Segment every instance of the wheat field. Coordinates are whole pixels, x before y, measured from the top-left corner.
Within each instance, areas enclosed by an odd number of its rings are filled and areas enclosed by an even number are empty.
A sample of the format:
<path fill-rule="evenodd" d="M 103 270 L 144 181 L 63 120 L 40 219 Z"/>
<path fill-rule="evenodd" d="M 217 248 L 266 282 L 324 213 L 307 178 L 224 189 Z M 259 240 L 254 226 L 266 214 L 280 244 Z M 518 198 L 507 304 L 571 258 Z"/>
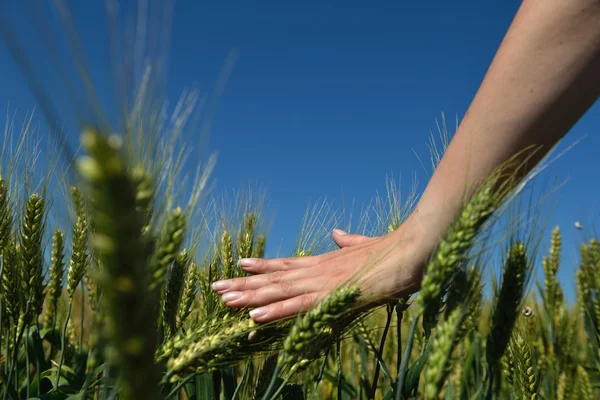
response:
<path fill-rule="evenodd" d="M 600 398 L 600 238 L 591 237 L 581 242 L 578 266 L 561 262 L 562 236 L 560 227 L 552 228 L 548 254 L 537 255 L 543 233 L 535 224 L 535 207 L 506 211 L 519 200 L 518 166 L 508 162 L 490 176 L 463 208 L 430 257 L 419 293 L 367 310 L 356 308 L 362 292 L 359 280 L 346 283 L 301 316 L 257 325 L 248 315 L 249 310 L 228 308 L 211 288 L 213 281 L 246 275 L 236 262 L 243 257 L 264 257 L 270 246 L 265 194 L 241 188 L 232 198 L 210 192 L 208 183 L 215 161 L 211 156 L 192 174 L 186 167 L 186 139 L 180 128 L 191 118 L 198 99 L 193 92 L 184 94 L 174 116 L 162 116 L 149 90 L 156 77 L 149 67 L 135 90 L 134 105 L 124 112 L 123 130 L 113 129 L 99 114 L 93 123 L 79 126 L 80 150 L 39 158 L 40 148 L 27 120 L 20 131 L 6 124 L 0 161 L 0 396 L 4 399 L 124 399 L 266 399 L 572 399 L 591 400 Z M 386 196 L 377 197 L 362 217 L 357 233 L 380 236 L 397 229 L 414 206 L 415 192 L 402 201 L 397 185 L 388 181 Z M 326 201 L 307 208 L 291 257 L 314 255 L 330 250 L 329 233 L 335 219 Z M 562 268 L 576 275 L 577 301 L 572 305 L 566 300 L 557 273 Z M 433 162 L 439 161 L 442 150 L 432 152 Z M 65 132 L 54 132 L 55 138 L 64 139 Z M 534 273 L 539 264 L 543 275 Z"/>

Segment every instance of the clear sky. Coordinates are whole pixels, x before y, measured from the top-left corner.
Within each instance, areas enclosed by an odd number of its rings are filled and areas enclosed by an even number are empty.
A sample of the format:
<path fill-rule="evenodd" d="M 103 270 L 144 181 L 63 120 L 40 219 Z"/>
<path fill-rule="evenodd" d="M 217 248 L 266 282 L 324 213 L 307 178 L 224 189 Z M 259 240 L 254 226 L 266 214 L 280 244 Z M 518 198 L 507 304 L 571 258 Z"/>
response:
<path fill-rule="evenodd" d="M 331 199 L 338 207 L 355 201 L 355 210 L 368 203 L 377 190 L 384 191 L 386 174 L 401 177 L 403 190 L 407 192 L 415 175 L 421 192 L 430 173 L 427 142 L 443 112 L 450 128 L 463 116 L 484 75 L 493 56 L 520 3 L 516 1 L 410 2 L 374 1 L 213 1 L 179 0 L 175 7 L 168 87 L 169 97 L 174 101 L 182 89 L 194 83 L 210 92 L 230 50 L 238 48 L 239 56 L 215 114 L 209 149 L 220 152 L 214 176 L 218 188 L 236 188 L 255 182 L 266 188 L 273 220 L 271 231 L 271 251 L 289 252 L 308 202 L 321 198 Z M 600 110 L 597 103 L 565 138 L 559 149 L 584 139 L 538 177 L 546 192 L 557 182 L 566 184 L 548 200 L 552 207 L 547 207 L 550 227 L 560 223 L 564 233 L 563 269 L 560 273 L 569 298 L 573 299 L 574 273 L 580 234 L 572 225 L 580 220 L 588 234 L 598 209 L 598 186 Z M 19 110 L 31 109 L 35 104 L 3 49 L 0 53 L 0 104 Z M 77 10 L 80 26 L 87 48 L 104 50 L 106 37 L 99 28 L 101 7 L 96 4 Z M 92 65 L 104 65 L 105 51 L 88 51 Z M 541 250 L 547 250 L 548 232 Z"/>

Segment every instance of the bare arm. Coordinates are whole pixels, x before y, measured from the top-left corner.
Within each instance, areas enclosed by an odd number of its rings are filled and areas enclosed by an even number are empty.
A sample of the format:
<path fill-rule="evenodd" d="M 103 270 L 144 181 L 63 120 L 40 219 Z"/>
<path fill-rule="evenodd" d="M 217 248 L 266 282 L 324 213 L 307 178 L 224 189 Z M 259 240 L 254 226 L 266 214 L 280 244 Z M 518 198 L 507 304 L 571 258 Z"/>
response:
<path fill-rule="evenodd" d="M 254 307 L 251 316 L 259 323 L 293 315 L 305 309 L 358 272 L 372 284 L 361 288 L 363 294 L 374 297 L 417 291 L 425 264 L 442 234 L 457 214 L 467 195 L 496 168 L 522 150 L 531 146 L 542 146 L 535 159 L 531 159 L 527 167 L 532 168 L 593 104 L 600 94 L 600 0 L 524 0 L 456 134 L 442 158 L 414 212 L 404 224 L 390 235 L 375 238 L 334 232 L 333 238 L 342 249 L 316 256 L 281 259 L 242 259 L 239 264 L 252 276 L 217 282 L 213 286 L 229 307 Z"/>
<path fill-rule="evenodd" d="M 528 146 L 541 146 L 527 167 L 532 168 L 568 131 L 595 101 L 600 94 L 600 0 L 524 0 L 465 116 L 416 208 L 413 216 L 430 234 L 426 239 L 435 241 L 452 220 L 460 208 L 466 188 L 471 192 L 492 170 Z"/>

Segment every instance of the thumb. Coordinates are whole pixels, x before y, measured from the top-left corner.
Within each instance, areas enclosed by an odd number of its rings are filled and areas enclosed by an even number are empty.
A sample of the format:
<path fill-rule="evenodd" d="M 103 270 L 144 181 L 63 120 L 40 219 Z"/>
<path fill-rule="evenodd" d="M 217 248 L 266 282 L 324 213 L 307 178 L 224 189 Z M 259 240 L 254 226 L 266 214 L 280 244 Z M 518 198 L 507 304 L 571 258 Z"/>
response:
<path fill-rule="evenodd" d="M 334 229 L 332 236 L 335 243 L 341 248 L 354 246 L 365 242 L 371 238 L 363 235 L 355 234 L 349 234 L 342 230 L 338 229 Z"/>

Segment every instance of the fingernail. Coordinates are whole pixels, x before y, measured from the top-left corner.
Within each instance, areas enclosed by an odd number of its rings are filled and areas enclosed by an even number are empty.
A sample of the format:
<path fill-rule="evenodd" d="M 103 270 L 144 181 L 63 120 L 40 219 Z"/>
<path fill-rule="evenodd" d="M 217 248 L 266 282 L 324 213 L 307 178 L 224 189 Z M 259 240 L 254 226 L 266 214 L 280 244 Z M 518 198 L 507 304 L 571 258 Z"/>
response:
<path fill-rule="evenodd" d="M 238 261 L 238 266 L 241 267 L 251 267 L 255 265 L 257 261 L 256 259 L 248 258 L 243 258 L 239 260 Z"/>
<path fill-rule="evenodd" d="M 230 293 L 225 293 L 222 297 L 222 298 L 224 302 L 228 302 L 236 300 L 242 297 L 242 293 L 240 292 L 228 292 Z"/>
<path fill-rule="evenodd" d="M 225 290 L 231 287 L 232 286 L 232 282 L 229 280 L 225 280 L 223 281 L 217 281 L 215 282 L 211 285 L 213 290 L 218 291 Z"/>
<path fill-rule="evenodd" d="M 265 316 L 268 312 L 268 307 L 262 307 L 251 310 L 249 313 L 250 317 L 254 319 L 259 318 Z"/>
<path fill-rule="evenodd" d="M 333 232 L 338 234 L 339 235 L 343 236 L 347 234 L 348 233 L 340 229 L 334 229 Z"/>

